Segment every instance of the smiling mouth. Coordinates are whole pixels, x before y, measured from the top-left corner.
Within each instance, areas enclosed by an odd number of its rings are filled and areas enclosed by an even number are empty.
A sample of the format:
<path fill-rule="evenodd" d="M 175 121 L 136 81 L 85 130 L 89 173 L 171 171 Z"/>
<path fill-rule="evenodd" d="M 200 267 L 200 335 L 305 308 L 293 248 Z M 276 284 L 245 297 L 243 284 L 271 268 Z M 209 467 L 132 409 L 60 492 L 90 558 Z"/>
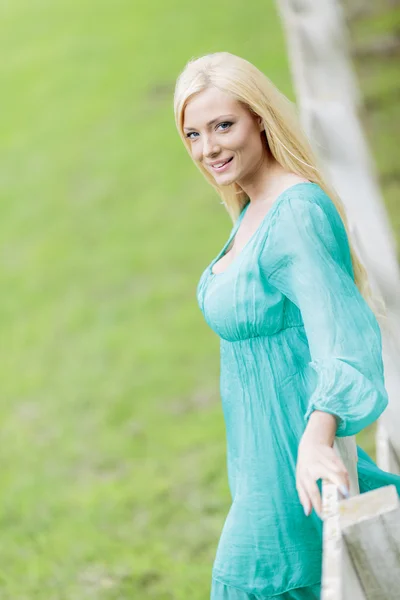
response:
<path fill-rule="evenodd" d="M 222 164 L 223 165 L 217 166 L 211 165 L 211 168 L 216 171 L 218 172 L 224 170 L 226 169 L 224 168 L 228 168 L 228 166 L 232 161 L 234 157 L 231 157 L 231 158 Z"/>

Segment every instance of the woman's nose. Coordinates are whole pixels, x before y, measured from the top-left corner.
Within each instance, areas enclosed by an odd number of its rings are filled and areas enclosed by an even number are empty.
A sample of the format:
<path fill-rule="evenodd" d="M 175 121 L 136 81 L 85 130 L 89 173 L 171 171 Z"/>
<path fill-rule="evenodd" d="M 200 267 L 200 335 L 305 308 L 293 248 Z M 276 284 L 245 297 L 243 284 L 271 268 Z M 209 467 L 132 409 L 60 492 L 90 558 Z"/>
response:
<path fill-rule="evenodd" d="M 204 138 L 203 152 L 204 156 L 209 157 L 218 154 L 220 150 L 219 146 L 212 137 L 213 136 L 209 136 Z"/>

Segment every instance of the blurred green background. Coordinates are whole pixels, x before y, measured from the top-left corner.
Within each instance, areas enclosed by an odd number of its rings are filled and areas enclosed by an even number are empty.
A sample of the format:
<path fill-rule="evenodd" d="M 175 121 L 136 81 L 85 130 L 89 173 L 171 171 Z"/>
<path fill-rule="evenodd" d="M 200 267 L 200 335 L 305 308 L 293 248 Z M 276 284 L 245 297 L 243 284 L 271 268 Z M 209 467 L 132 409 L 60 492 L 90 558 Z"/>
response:
<path fill-rule="evenodd" d="M 260 67 L 285 94 L 294 99 L 281 24 L 272 0 L 137 3 L 126 0 L 57 0 L 4 0 L 0 2 L 0 78 L 1 302 L 0 599 L 5 600 L 54 600 L 119 599 L 202 600 L 208 597 L 213 557 L 230 501 L 226 473 L 224 424 L 220 405 L 218 339 L 205 323 L 195 300 L 195 290 L 200 273 L 221 247 L 232 225 L 218 198 L 193 166 L 176 132 L 173 114 L 173 91 L 176 78 L 189 58 L 213 51 L 226 50 L 244 57 Z M 385 5 L 385 10 L 351 20 L 356 65 L 367 107 L 363 117 L 381 178 L 383 192 L 396 235 L 400 237 L 398 132 L 400 96 L 394 56 L 368 55 L 369 43 L 399 27 L 399 10 Z M 373 428 L 358 440 L 374 456 Z"/>

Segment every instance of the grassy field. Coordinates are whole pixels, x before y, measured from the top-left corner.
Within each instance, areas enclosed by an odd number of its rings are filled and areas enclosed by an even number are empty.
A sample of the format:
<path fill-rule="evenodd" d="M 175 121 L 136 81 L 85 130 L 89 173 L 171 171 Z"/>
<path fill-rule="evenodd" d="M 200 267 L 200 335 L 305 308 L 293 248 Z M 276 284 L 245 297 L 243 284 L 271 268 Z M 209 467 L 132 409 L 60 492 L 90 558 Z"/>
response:
<path fill-rule="evenodd" d="M 400 40 L 398 32 L 400 27 L 400 6 L 395 7 L 391 0 L 373 0 L 366 4 L 371 7 L 371 13 L 349 23 L 349 29 L 352 42 L 353 61 L 363 95 L 364 106 L 361 114 L 371 151 L 375 161 L 385 202 L 390 216 L 395 236 L 398 242 L 398 256 L 400 261 L 400 162 L 398 150 L 400 131 Z"/>
<path fill-rule="evenodd" d="M 188 158 L 174 127 L 172 100 L 175 79 L 189 57 L 223 49 L 246 57 L 267 73 L 282 90 L 293 98 L 282 33 L 272 2 L 163 2 L 135 5 L 130 1 L 17 0 L 0 3 L 1 49 L 0 81 L 2 114 L 0 135 L 1 251 L 1 432 L 0 477 L 1 493 L 0 600 L 109 600 L 113 599 L 202 600 L 208 596 L 212 560 L 229 503 L 225 464 L 225 433 L 219 398 L 218 339 L 205 324 L 195 301 L 195 287 L 204 265 L 216 254 L 231 225 L 221 205 Z M 361 442 L 367 448 L 371 438 L 366 434 Z"/>

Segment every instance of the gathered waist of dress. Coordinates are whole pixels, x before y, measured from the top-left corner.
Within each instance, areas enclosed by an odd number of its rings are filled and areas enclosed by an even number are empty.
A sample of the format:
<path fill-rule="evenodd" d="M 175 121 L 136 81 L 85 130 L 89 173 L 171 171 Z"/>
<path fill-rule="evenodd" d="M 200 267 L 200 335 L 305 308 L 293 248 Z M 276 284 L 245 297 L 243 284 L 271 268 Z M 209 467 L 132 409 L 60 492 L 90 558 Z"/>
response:
<path fill-rule="evenodd" d="M 271 394 L 275 395 L 275 386 L 281 385 L 297 374 L 304 372 L 309 366 L 311 355 L 307 336 L 303 325 L 286 327 L 273 335 L 256 336 L 231 342 L 221 339 L 220 350 L 220 389 L 222 400 L 230 402 L 241 397 L 260 397 L 263 403 Z"/>

